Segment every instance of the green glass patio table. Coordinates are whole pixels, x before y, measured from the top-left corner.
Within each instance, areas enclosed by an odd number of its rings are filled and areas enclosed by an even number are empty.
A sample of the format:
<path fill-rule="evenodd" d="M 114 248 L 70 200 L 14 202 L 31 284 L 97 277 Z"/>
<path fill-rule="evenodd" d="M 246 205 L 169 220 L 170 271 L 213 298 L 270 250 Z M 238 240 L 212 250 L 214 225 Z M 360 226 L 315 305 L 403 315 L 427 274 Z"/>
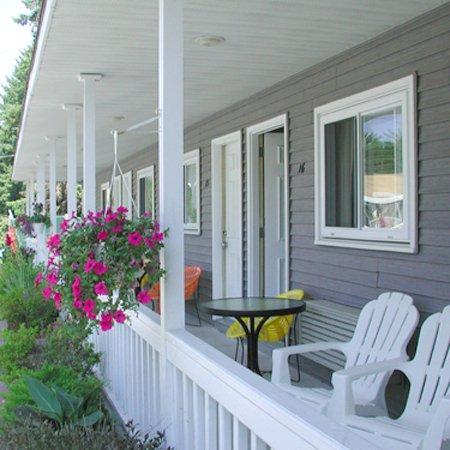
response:
<path fill-rule="evenodd" d="M 202 310 L 209 314 L 235 318 L 241 325 L 245 333 L 247 341 L 247 367 L 254 372 L 261 375 L 258 360 L 258 340 L 259 334 L 263 326 L 270 317 L 302 313 L 307 308 L 303 301 L 283 299 L 271 297 L 240 297 L 238 298 L 230 298 L 218 299 L 204 302 L 199 305 Z"/>

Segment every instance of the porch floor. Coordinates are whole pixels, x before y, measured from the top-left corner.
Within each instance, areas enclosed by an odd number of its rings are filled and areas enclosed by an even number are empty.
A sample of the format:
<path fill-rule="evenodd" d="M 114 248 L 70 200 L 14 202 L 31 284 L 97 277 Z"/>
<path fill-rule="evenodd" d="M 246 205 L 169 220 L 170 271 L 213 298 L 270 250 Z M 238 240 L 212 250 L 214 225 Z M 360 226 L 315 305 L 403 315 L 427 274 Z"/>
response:
<path fill-rule="evenodd" d="M 227 327 L 229 322 L 220 319 L 211 324 L 208 320 L 201 319 L 202 327 L 189 325 L 197 322 L 197 317 L 187 312 L 186 317 L 186 327 L 189 332 L 231 358 L 234 359 L 235 353 L 235 341 L 227 338 L 222 330 Z M 330 389 L 331 385 L 326 383 L 322 380 L 307 373 L 302 370 L 300 383 L 293 383 L 303 387 L 327 388 Z M 270 372 L 272 365 L 271 352 L 259 348 L 259 362 L 260 368 L 263 373 L 264 378 L 270 380 Z M 292 376 L 296 376 L 296 369 L 292 368 Z M 245 354 L 244 365 L 246 361 L 246 356 Z"/>

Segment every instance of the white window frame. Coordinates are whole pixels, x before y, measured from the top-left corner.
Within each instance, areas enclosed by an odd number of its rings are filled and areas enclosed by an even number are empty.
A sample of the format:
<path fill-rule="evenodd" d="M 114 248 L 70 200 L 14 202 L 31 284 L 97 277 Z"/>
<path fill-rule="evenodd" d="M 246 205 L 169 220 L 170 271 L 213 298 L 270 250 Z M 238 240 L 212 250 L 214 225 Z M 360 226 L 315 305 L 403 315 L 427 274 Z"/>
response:
<path fill-rule="evenodd" d="M 200 149 L 198 148 L 184 154 L 183 167 L 183 174 L 185 166 L 194 164 L 196 166 L 197 184 L 197 190 L 196 194 L 197 204 L 197 221 L 194 223 L 184 223 L 184 230 L 185 234 L 200 235 L 201 231 L 201 223 L 200 214 L 201 210 L 200 203 Z M 184 217 L 185 199 L 184 184 L 184 180 L 183 182 L 183 219 Z"/>
<path fill-rule="evenodd" d="M 315 142 L 315 244 L 322 245 L 411 253 L 417 252 L 417 151 L 416 128 L 416 75 L 411 75 L 383 85 L 316 108 L 314 110 Z M 399 105 L 402 109 L 402 136 L 403 186 L 404 198 L 403 203 L 404 225 L 402 230 L 391 230 L 336 227 L 327 227 L 325 221 L 326 203 L 325 150 L 325 125 L 330 123 L 349 118 L 375 112 Z M 360 129 L 357 133 L 359 142 Z"/>
<path fill-rule="evenodd" d="M 143 178 L 152 178 L 152 191 L 151 195 L 152 199 L 152 211 L 151 209 L 152 218 L 155 218 L 155 165 L 152 165 L 145 168 L 141 169 L 137 171 L 137 209 L 136 214 L 138 217 L 141 215 L 140 208 L 141 201 L 140 196 L 140 180 Z"/>
<path fill-rule="evenodd" d="M 104 182 L 106 183 L 101 184 L 100 189 L 100 203 L 102 203 L 103 197 L 103 192 L 106 191 L 106 197 L 105 195 L 106 201 L 106 205 L 102 205 L 103 208 L 106 209 L 110 202 L 110 193 L 109 182 Z"/>

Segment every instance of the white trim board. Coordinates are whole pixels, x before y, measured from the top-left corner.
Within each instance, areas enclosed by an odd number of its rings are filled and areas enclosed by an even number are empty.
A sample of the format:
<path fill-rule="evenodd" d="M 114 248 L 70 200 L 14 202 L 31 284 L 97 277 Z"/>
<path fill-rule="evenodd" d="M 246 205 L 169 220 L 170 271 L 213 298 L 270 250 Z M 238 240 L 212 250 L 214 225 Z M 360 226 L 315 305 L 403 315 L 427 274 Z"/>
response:
<path fill-rule="evenodd" d="M 254 188 L 258 178 L 258 135 L 283 127 L 284 129 L 284 171 L 285 183 L 284 187 L 285 199 L 285 283 L 284 291 L 289 289 L 290 246 L 289 207 L 289 147 L 288 124 L 288 117 L 286 113 L 247 128 L 246 133 L 247 155 L 247 294 L 250 296 L 259 296 L 259 190 Z"/>
<path fill-rule="evenodd" d="M 152 197 L 152 218 L 155 219 L 155 165 L 153 164 L 151 165 L 139 170 L 137 170 L 136 175 L 136 193 L 137 203 L 136 207 L 137 211 L 136 212 L 136 216 L 139 217 L 140 215 L 140 179 L 148 177 L 152 178 L 152 190 L 153 188 Z"/>
<path fill-rule="evenodd" d="M 213 295 L 213 299 L 222 297 L 223 290 L 222 279 L 223 266 L 222 251 L 222 172 L 222 163 L 221 158 L 217 157 L 217 151 L 225 145 L 237 142 L 241 151 L 239 152 L 240 182 L 238 185 L 238 194 L 240 198 L 240 208 L 238 212 L 240 227 L 239 233 L 240 237 L 240 267 L 238 271 L 240 278 L 236 281 L 241 287 L 241 296 L 243 288 L 243 267 L 242 263 L 243 257 L 243 238 L 242 215 L 243 203 L 242 190 L 242 134 L 240 130 L 235 132 L 216 138 L 211 141 L 211 185 L 212 207 L 212 275 L 213 283 L 212 287 Z"/>
<path fill-rule="evenodd" d="M 200 147 L 193 150 L 183 154 L 183 172 L 185 166 L 189 164 L 194 164 L 196 168 L 197 185 L 196 190 L 197 216 L 197 221 L 194 223 L 184 223 L 185 213 L 184 209 L 185 207 L 185 198 L 186 194 L 185 189 L 185 182 L 183 179 L 183 212 L 184 234 L 199 235 L 201 234 L 201 170 L 200 151 Z"/>

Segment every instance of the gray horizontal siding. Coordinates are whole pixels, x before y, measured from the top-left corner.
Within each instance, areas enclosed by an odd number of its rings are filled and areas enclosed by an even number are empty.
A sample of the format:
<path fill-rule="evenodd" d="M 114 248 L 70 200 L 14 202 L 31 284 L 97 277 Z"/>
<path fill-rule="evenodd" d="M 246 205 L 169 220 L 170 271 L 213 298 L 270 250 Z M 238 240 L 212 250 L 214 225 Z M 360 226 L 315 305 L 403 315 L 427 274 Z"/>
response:
<path fill-rule="evenodd" d="M 382 292 L 388 290 L 398 290 L 411 294 L 422 311 L 431 312 L 438 310 L 450 302 L 450 4 L 440 8 L 279 83 L 187 129 L 185 133 L 185 151 L 201 147 L 201 236 L 185 236 L 185 257 L 187 263 L 200 265 L 204 270 L 200 291 L 201 298 L 211 297 L 211 139 L 246 127 L 282 113 L 289 114 L 290 171 L 290 279 L 292 287 L 303 287 L 310 296 L 332 300 L 354 306 L 361 306 Z M 417 72 L 418 131 L 419 153 L 419 253 L 412 255 L 318 246 L 313 244 L 314 224 L 314 160 L 313 111 L 314 107 L 405 76 Z M 156 146 L 142 151 L 122 163 L 123 171 L 135 170 L 157 162 Z M 244 231 L 246 218 L 246 187 L 244 183 Z M 110 174 L 104 173 L 98 176 L 99 183 L 106 180 Z M 246 173 L 244 141 L 243 150 L 243 179 Z M 305 163 L 305 173 L 299 173 L 299 163 Z"/>

